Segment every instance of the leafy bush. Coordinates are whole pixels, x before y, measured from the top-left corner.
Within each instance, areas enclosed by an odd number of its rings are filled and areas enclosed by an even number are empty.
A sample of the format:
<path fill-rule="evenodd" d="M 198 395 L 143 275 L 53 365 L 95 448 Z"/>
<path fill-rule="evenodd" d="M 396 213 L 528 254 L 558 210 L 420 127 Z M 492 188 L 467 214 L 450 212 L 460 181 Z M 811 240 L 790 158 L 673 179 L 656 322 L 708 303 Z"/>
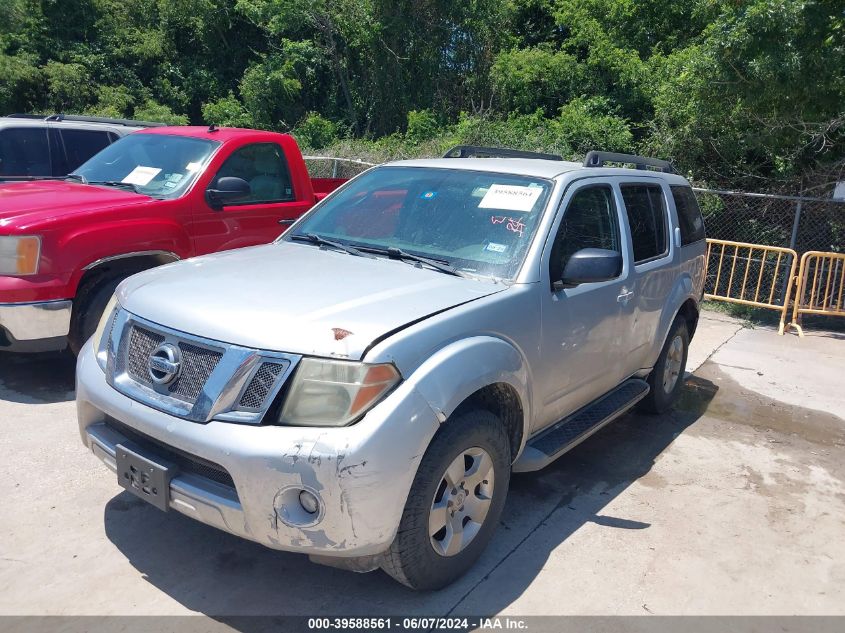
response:
<path fill-rule="evenodd" d="M 300 145 L 304 147 L 316 149 L 321 149 L 331 144 L 337 140 L 338 134 L 338 126 L 333 122 L 312 111 L 305 118 L 292 132 Z"/>

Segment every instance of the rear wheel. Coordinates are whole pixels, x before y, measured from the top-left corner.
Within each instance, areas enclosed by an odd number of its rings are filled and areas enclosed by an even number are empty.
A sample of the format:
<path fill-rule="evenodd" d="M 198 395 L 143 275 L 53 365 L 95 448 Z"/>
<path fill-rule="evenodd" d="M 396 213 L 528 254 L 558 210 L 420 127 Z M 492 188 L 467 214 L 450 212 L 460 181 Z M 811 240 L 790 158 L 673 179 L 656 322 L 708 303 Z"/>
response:
<path fill-rule="evenodd" d="M 470 410 L 447 421 L 432 441 L 420 465 L 409 495 L 396 538 L 384 558 L 382 568 L 398 581 L 416 590 L 433 590 L 446 586 L 464 574 L 478 558 L 488 543 L 498 523 L 506 496 L 510 474 L 510 449 L 508 439 L 501 421 L 492 413 L 482 410 Z"/>
<path fill-rule="evenodd" d="M 94 334 L 105 309 L 120 282 L 129 275 L 102 279 L 82 289 L 74 301 L 73 313 L 71 319 L 68 341 L 69 347 L 73 354 L 77 355 L 87 340 Z"/>
<path fill-rule="evenodd" d="M 681 316 L 677 316 L 674 321 L 657 363 L 647 379 L 650 389 L 649 395 L 640 402 L 640 409 L 647 412 L 660 414 L 669 410 L 674 404 L 680 394 L 684 382 L 689 343 L 689 336 L 686 322 Z"/>

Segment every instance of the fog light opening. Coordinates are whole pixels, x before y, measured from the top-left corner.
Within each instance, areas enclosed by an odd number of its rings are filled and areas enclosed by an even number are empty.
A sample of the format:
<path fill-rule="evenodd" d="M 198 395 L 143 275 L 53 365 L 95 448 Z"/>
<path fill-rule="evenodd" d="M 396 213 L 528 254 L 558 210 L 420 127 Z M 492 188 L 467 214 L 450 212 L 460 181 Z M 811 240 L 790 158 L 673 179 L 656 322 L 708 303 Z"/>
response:
<path fill-rule="evenodd" d="M 317 491 L 296 486 L 292 486 L 281 490 L 276 495 L 274 501 L 274 507 L 277 517 L 286 525 L 298 528 L 310 527 L 317 524 L 322 520 L 325 508 Z"/>
<path fill-rule="evenodd" d="M 319 503 L 315 495 L 306 490 L 302 490 L 299 495 L 299 501 L 303 509 L 309 514 L 313 515 L 317 513 L 319 509 Z"/>

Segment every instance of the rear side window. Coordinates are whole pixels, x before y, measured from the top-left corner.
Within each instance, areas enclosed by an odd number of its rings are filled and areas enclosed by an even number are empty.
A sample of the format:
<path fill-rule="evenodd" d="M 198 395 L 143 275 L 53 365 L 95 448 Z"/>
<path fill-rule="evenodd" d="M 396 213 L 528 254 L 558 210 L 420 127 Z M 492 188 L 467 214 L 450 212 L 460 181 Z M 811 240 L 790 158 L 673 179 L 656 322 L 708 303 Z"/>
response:
<path fill-rule="evenodd" d="M 666 207 L 661 187 L 656 185 L 623 185 L 621 189 L 632 237 L 635 264 L 658 258 L 668 253 L 668 232 Z"/>
<path fill-rule="evenodd" d="M 0 176 L 51 176 L 52 172 L 46 127 L 23 127 L 19 128 L 8 128 L 0 130 Z"/>
<path fill-rule="evenodd" d="M 109 145 L 115 140 L 108 131 L 61 129 L 60 131 L 67 159 L 67 170 L 73 171 L 97 153 Z"/>
<path fill-rule="evenodd" d="M 690 186 L 672 186 L 670 187 L 677 211 L 682 245 L 688 245 L 705 239 L 705 230 L 702 215 L 696 198 Z"/>

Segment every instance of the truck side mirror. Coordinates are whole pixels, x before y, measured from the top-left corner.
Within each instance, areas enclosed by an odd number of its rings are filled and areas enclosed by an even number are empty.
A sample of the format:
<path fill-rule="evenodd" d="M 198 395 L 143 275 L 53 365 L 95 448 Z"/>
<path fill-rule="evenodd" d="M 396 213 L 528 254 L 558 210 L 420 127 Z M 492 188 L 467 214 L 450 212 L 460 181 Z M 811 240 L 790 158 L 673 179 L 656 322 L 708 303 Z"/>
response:
<path fill-rule="evenodd" d="M 209 205 L 213 207 L 219 207 L 227 203 L 248 197 L 251 193 L 251 185 L 245 180 L 238 177 L 222 177 L 217 180 L 216 188 L 210 188 L 206 191 L 206 195 Z"/>
<path fill-rule="evenodd" d="M 562 279 L 553 281 L 553 290 L 559 290 L 565 287 L 571 287 L 586 283 L 593 283 L 611 280 L 619 276 L 622 268 L 622 257 L 619 252 L 610 250 L 593 248 L 586 248 L 575 252 L 566 263 L 563 272 Z"/>

